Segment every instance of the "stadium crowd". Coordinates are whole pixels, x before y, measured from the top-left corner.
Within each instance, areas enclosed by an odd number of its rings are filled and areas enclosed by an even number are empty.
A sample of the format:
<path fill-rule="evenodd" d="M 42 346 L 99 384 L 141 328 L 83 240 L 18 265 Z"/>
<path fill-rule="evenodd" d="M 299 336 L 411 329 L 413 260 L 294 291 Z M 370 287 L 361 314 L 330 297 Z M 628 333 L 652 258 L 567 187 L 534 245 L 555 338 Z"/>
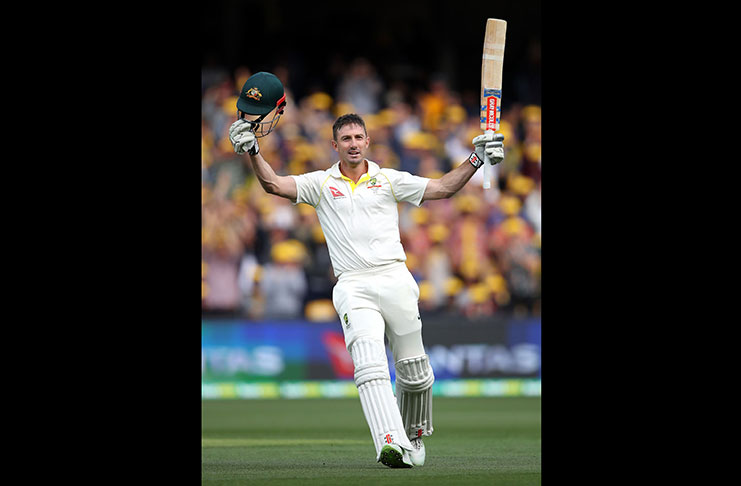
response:
<path fill-rule="evenodd" d="M 335 281 L 324 237 L 313 208 L 266 194 L 254 177 L 246 157 L 235 155 L 228 138 L 228 128 L 236 118 L 236 100 L 240 89 L 252 72 L 245 66 L 231 72 L 212 70 L 202 72 L 202 312 L 211 315 L 226 314 L 258 319 L 283 319 L 336 320 L 330 294 Z M 449 312 L 475 319 L 506 312 L 521 316 L 540 315 L 541 247 L 541 106 L 504 99 L 500 131 L 505 135 L 505 160 L 495 168 L 493 189 L 483 190 L 481 169 L 453 198 L 426 202 L 419 208 L 409 204 L 399 204 L 401 239 L 407 255 L 407 265 L 419 284 L 421 312 Z M 479 125 L 478 97 L 452 91 L 443 78 L 431 77 L 423 89 L 412 89 L 402 83 L 385 84 L 369 61 L 356 58 L 329 92 L 316 90 L 297 99 L 293 95 L 287 72 L 279 67 L 271 71 L 284 81 L 288 102 L 284 115 L 271 135 L 260 139 L 260 150 L 279 175 L 286 175 L 326 169 L 338 159 L 330 144 L 333 121 L 341 114 L 353 112 L 363 115 L 371 140 L 369 158 L 380 165 L 435 179 L 465 160 L 473 149 L 471 140 L 482 132 Z"/>

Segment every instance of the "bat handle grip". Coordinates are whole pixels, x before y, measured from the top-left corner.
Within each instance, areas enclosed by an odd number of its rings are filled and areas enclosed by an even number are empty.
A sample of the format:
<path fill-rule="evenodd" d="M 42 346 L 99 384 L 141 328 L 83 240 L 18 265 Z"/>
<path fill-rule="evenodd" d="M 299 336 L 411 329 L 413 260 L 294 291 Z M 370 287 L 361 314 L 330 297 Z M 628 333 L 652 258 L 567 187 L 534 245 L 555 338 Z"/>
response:
<path fill-rule="evenodd" d="M 491 178 L 490 171 L 492 166 L 489 161 L 489 157 L 485 155 L 484 159 L 483 170 L 483 189 L 491 189 Z"/>
<path fill-rule="evenodd" d="M 490 158 L 484 154 L 483 177 L 483 189 L 491 189 L 491 170 L 493 167 L 490 162 Z M 487 134 L 489 132 L 494 132 L 494 130 L 486 130 Z"/>

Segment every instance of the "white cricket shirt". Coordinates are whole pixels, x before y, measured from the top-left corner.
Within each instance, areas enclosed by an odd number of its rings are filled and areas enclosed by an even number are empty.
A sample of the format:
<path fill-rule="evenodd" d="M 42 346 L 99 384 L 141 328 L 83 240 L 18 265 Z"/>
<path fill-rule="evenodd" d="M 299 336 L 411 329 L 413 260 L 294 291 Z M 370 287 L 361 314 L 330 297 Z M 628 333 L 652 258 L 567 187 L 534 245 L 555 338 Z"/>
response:
<path fill-rule="evenodd" d="M 297 199 L 293 204 L 305 203 L 314 206 L 325 237 L 335 276 L 339 277 L 343 272 L 375 267 L 399 261 L 404 262 L 406 258 L 400 239 L 397 203 L 404 201 L 419 207 L 427 185 L 431 179 L 388 168 L 380 168 L 376 163 L 367 159 L 368 171 L 355 184 L 340 172 L 339 161 L 327 170 L 310 172 L 302 175 L 293 175 L 297 188 Z"/>

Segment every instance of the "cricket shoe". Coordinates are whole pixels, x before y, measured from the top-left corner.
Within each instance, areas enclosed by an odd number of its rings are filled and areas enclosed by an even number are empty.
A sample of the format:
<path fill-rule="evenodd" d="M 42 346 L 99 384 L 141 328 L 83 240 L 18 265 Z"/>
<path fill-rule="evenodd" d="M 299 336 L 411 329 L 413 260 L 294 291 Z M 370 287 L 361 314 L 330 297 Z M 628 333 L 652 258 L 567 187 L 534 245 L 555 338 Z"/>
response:
<path fill-rule="evenodd" d="M 390 468 L 411 468 L 413 465 L 408 452 L 396 444 L 388 444 L 383 447 L 380 453 L 379 461 Z"/>
<path fill-rule="evenodd" d="M 413 447 L 413 449 L 409 452 L 409 456 L 413 465 L 416 466 L 423 466 L 425 461 L 426 453 L 424 444 L 421 437 L 417 437 L 410 440 Z"/>

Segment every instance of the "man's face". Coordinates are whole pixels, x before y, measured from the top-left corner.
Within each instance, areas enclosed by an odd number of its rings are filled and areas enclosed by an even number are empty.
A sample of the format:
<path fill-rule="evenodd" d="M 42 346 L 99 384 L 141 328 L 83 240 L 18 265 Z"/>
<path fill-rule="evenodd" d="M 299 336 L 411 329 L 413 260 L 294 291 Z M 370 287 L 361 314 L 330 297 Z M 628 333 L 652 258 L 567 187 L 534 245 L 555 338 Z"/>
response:
<path fill-rule="evenodd" d="M 352 165 L 356 165 L 364 160 L 366 151 L 369 145 L 369 138 L 361 126 L 354 124 L 350 124 L 342 127 L 337 133 L 336 140 L 332 140 L 332 146 L 338 152 L 340 159 Z"/>

